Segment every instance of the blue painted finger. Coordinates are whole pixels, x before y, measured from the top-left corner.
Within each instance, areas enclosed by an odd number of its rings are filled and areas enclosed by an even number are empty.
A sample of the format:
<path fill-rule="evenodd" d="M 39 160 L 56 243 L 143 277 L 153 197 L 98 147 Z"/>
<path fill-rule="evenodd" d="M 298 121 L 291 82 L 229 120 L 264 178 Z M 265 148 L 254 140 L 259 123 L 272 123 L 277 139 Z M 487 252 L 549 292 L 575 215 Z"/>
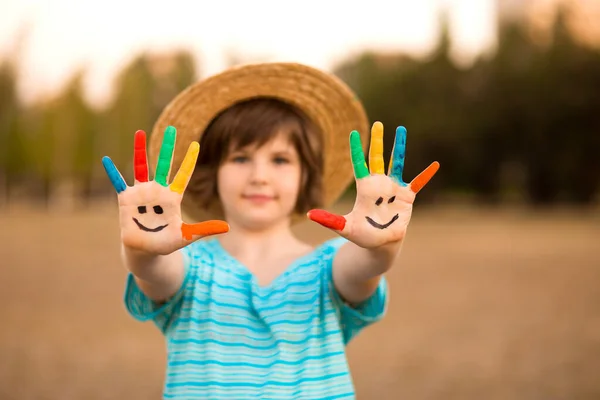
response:
<path fill-rule="evenodd" d="M 117 193 L 120 193 L 125 190 L 127 186 L 123 178 L 111 159 L 106 156 L 102 158 L 102 163 L 104 167 L 109 179 L 114 187 Z"/>
<path fill-rule="evenodd" d="M 407 132 L 405 127 L 399 126 L 396 131 L 395 141 L 392 153 L 392 157 L 390 159 L 390 165 L 388 169 L 389 176 L 395 181 L 402 186 L 408 186 L 402 179 L 405 159 L 406 141 Z"/>

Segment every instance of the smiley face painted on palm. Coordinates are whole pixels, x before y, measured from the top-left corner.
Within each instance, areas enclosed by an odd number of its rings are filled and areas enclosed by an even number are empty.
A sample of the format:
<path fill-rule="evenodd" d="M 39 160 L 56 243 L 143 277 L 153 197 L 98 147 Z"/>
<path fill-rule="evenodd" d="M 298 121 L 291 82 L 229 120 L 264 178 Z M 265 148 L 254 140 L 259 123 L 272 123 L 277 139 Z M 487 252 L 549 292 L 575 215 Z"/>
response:
<path fill-rule="evenodd" d="M 356 182 L 357 188 L 357 197 L 352 212 L 345 216 L 348 232 L 365 237 L 369 236 L 369 241 L 377 237 L 393 238 L 400 237 L 405 230 L 409 222 L 415 195 L 408 187 L 400 185 L 388 176 L 383 174 L 372 174 L 367 177 L 362 178 Z"/>
<path fill-rule="evenodd" d="M 147 232 L 160 232 L 169 225 L 167 224 L 161 225 L 151 228 L 148 227 L 143 224 L 135 217 L 132 217 L 133 220 L 140 230 Z M 164 212 L 163 208 L 159 205 L 154 205 L 156 206 L 151 207 L 155 214 L 162 215 Z M 144 205 L 145 206 L 137 206 L 137 210 L 140 215 L 146 214 L 148 210 L 148 207 Z"/>
<path fill-rule="evenodd" d="M 124 239 L 126 238 L 131 247 L 139 247 L 149 243 L 154 243 L 158 244 L 163 242 L 174 241 L 182 235 L 181 228 L 182 224 L 180 207 L 181 195 L 154 181 L 138 182 L 133 186 L 119 194 L 119 208 L 121 227 Z"/>
<path fill-rule="evenodd" d="M 374 227 L 378 229 L 385 229 L 389 227 L 391 225 L 399 218 L 399 214 L 397 212 L 389 221 L 383 224 L 377 222 L 372 219 L 371 217 L 367 216 L 365 217 L 368 223 L 372 225 Z M 384 201 L 384 197 L 379 197 L 375 203 L 376 206 L 380 206 Z M 396 197 L 397 196 L 391 196 L 387 201 L 388 204 L 393 203 Z"/>
<path fill-rule="evenodd" d="M 182 222 L 181 203 L 184 192 L 195 167 L 199 151 L 199 144 L 195 141 L 190 143 L 186 154 L 173 180 L 168 183 L 176 141 L 176 129 L 172 126 L 168 126 L 165 131 L 157 162 L 154 179 L 150 181 L 147 157 L 145 131 L 139 130 L 135 133 L 134 144 L 134 172 L 135 182 L 133 186 L 128 186 L 123 177 L 109 157 L 103 157 L 102 162 L 108 177 L 116 191 L 119 205 L 119 218 L 122 244 L 126 247 L 154 254 L 167 255 L 203 237 L 228 232 L 229 226 L 225 221 L 211 220 L 190 224 Z"/>
<path fill-rule="evenodd" d="M 406 141 L 406 128 L 397 127 L 396 135 L 387 174 L 385 172 L 383 156 L 383 125 L 379 122 L 375 122 L 371 132 L 371 144 L 369 154 L 369 168 L 366 163 L 359 132 L 353 131 L 350 136 L 351 161 L 356 181 L 356 200 L 352 211 L 344 216 L 331 213 L 324 210 L 311 210 L 308 214 L 310 219 L 326 227 L 334 230 L 343 237 L 364 248 L 374 248 L 388 243 L 400 241 L 405 235 L 412 213 L 412 206 L 416 195 L 427 183 L 439 169 L 439 163 L 433 163 L 408 184 L 402 180 L 404 165 Z"/>

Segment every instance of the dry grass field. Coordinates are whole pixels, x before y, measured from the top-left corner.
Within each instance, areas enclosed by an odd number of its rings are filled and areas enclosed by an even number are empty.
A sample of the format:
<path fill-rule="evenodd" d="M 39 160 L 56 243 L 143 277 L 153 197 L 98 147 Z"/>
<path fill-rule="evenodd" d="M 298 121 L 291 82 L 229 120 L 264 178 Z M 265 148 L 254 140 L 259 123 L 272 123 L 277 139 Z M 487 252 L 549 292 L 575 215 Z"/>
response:
<path fill-rule="evenodd" d="M 600 213 L 561 211 L 534 213 L 526 210 L 433 209 L 417 207 L 399 265 L 390 272 L 391 299 L 387 318 L 366 330 L 347 347 L 359 399 L 463 399 L 532 399 L 555 400 L 600 399 Z M 0 400 L 41 400 L 160 399 L 165 351 L 163 339 L 153 325 L 136 322 L 125 313 L 122 301 L 125 272 L 119 263 L 116 203 L 86 211 L 45 213 L 23 207 L 0 210 Z M 323 228 L 307 225 L 300 226 L 298 234 L 315 242 L 332 236 Z"/>

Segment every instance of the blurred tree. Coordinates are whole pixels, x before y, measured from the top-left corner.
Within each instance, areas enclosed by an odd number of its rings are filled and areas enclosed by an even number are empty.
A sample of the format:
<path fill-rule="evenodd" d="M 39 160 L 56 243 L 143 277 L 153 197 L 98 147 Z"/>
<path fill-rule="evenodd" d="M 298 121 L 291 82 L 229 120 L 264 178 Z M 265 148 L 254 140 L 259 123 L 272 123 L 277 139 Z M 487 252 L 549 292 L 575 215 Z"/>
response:
<path fill-rule="evenodd" d="M 575 43 L 564 21 L 564 12 L 558 12 L 553 31 L 553 40 L 548 48 L 536 44 L 530 37 L 523 20 L 503 20 L 498 29 L 498 45 L 495 53 L 487 58 L 481 57 L 472 67 L 462 70 L 457 68 L 450 57 L 451 44 L 446 16 L 442 15 L 441 33 L 437 46 L 429 58 L 417 60 L 401 54 L 366 53 L 353 60 L 348 60 L 335 69 L 335 73 L 352 87 L 363 102 L 370 118 L 382 121 L 388 130 L 401 124 L 406 126 L 409 132 L 406 177 L 412 177 L 434 158 L 441 162 L 440 177 L 430 183 L 451 192 L 475 192 L 481 202 L 499 202 L 516 195 L 538 205 L 566 201 L 585 203 L 593 202 L 600 186 L 600 120 L 600 51 Z M 385 137 L 386 148 L 391 149 L 394 135 L 389 132 Z M 429 194 L 440 190 L 423 192 L 422 198 L 428 199 Z"/>
<path fill-rule="evenodd" d="M 143 54 L 135 58 L 118 76 L 116 80 L 116 87 L 114 100 L 104 114 L 105 124 L 100 128 L 106 133 L 102 135 L 100 145 L 103 154 L 109 154 L 127 180 L 131 183 L 132 173 L 133 136 L 136 130 L 143 130 L 150 134 L 154 123 L 166 105 L 180 92 L 196 80 L 196 66 L 193 56 L 186 51 L 160 55 Z"/>
<path fill-rule="evenodd" d="M 469 100 L 470 107 L 468 116 L 471 127 L 471 144 L 476 161 L 470 169 L 472 176 L 472 185 L 476 188 L 480 200 L 487 202 L 499 202 L 506 190 L 523 191 L 523 187 L 505 187 L 516 183 L 512 177 L 502 180 L 504 166 L 512 163 L 520 165 L 523 154 L 529 148 L 523 146 L 524 134 L 531 134 L 536 128 L 528 125 L 530 119 L 527 115 L 532 94 L 530 86 L 529 77 L 536 55 L 536 50 L 525 31 L 525 27 L 518 21 L 505 23 L 499 27 L 497 52 L 492 59 L 478 63 L 472 68 L 471 79 L 483 79 L 483 83 Z"/>
<path fill-rule="evenodd" d="M 39 182 L 37 192 L 39 197 L 44 203 L 47 208 L 52 194 L 53 185 L 58 175 L 55 168 L 55 160 L 57 137 L 55 133 L 56 117 L 56 109 L 45 103 L 41 103 L 28 108 L 25 119 L 27 128 L 35 134 L 34 144 L 29 154 L 32 167 L 35 172 L 35 177 L 33 177 L 33 183 Z"/>
<path fill-rule="evenodd" d="M 443 193 L 474 195 L 482 202 L 498 202 L 517 195 L 537 205 L 566 201 L 589 205 L 599 197 L 600 183 L 600 51 L 575 40 L 565 21 L 565 10 L 559 10 L 549 40 L 543 44 L 532 40 L 523 21 L 503 20 L 498 29 L 498 44 L 494 53 L 479 59 L 470 67 L 459 69 L 450 56 L 452 47 L 447 15 L 442 13 L 438 43 L 427 58 L 417 59 L 401 53 L 365 53 L 341 64 L 333 71 L 356 92 L 371 119 L 383 121 L 385 128 L 385 159 L 389 161 L 396 126 L 403 125 L 409 130 L 405 177 L 408 181 L 434 160 L 439 160 L 443 167 L 430 185 L 436 189 L 421 192 L 422 202 L 430 201 Z M 59 183 L 75 184 L 79 195 L 86 199 L 96 193 L 114 193 L 99 162 L 102 155 L 110 155 L 129 183 L 132 177 L 133 134 L 138 128 L 150 132 L 157 118 L 169 101 L 197 79 L 194 57 L 184 50 L 164 54 L 140 54 L 124 67 L 115 80 L 114 98 L 105 110 L 93 110 L 83 97 L 83 71 L 76 73 L 56 99 L 27 106 L 20 103 L 16 91 L 18 79 L 15 59 L 0 62 L 0 189 L 6 198 L 24 181 L 42 198 L 47 199 Z"/>
<path fill-rule="evenodd" d="M 116 85 L 114 99 L 104 115 L 105 124 L 101 127 L 103 132 L 100 145 L 103 153 L 111 157 L 127 181 L 131 182 L 131 171 L 133 148 L 133 135 L 135 131 L 141 129 L 148 132 L 157 116 L 154 110 L 154 95 L 157 84 L 149 68 L 147 55 L 141 55 L 136 58 L 119 73 L 115 81 Z"/>
<path fill-rule="evenodd" d="M 405 179 L 410 180 L 435 159 L 445 166 L 443 171 L 444 179 L 433 179 L 429 185 L 448 188 L 460 185 L 466 186 L 458 166 L 463 163 L 453 159 L 461 156 L 455 150 L 460 149 L 463 144 L 464 130 L 463 112 L 464 104 L 460 95 L 463 74 L 450 60 L 451 43 L 447 15 L 442 13 L 440 35 L 437 46 L 427 61 L 418 61 L 401 54 L 384 55 L 368 53 L 356 60 L 346 62 L 335 69 L 335 73 L 353 89 L 364 104 L 368 115 L 373 121 L 378 120 L 383 123 L 387 133 L 384 137 L 385 157 L 387 164 L 393 145 L 395 128 L 399 125 L 405 126 L 409 132 L 407 144 L 408 150 L 405 167 Z M 426 202 L 436 191 L 432 190 L 423 192 L 421 198 Z"/>
<path fill-rule="evenodd" d="M 26 154 L 27 148 L 26 137 L 20 134 L 19 115 L 21 108 L 17 94 L 17 69 L 13 59 L 8 59 L 0 63 L 0 196 L 4 197 L 7 202 L 11 196 L 11 190 L 25 178 L 25 173 L 28 167 Z"/>
<path fill-rule="evenodd" d="M 30 161 L 36 172 L 36 180 L 42 184 L 36 186 L 35 192 L 47 201 L 55 195 L 70 198 L 75 197 L 85 201 L 89 200 L 91 175 L 93 164 L 93 158 L 94 140 L 96 129 L 94 112 L 86 102 L 83 93 L 84 71 L 78 71 L 69 81 L 58 96 L 46 102 L 40 103 L 27 110 L 28 119 L 27 126 L 33 132 Z"/>
<path fill-rule="evenodd" d="M 65 134 L 68 138 L 66 145 L 69 150 L 64 156 L 70 170 L 69 174 L 74 182 L 80 198 L 86 202 L 90 200 L 93 184 L 93 171 L 97 163 L 95 147 L 98 131 L 96 116 L 94 112 L 84 99 L 84 90 L 83 83 L 84 73 L 80 72 L 74 76 L 67 86 L 58 103 L 57 115 L 60 124 L 56 128 L 57 132 L 65 130 Z"/>
<path fill-rule="evenodd" d="M 572 34 L 567 28 L 567 9 L 560 8 L 553 25 L 551 46 L 541 56 L 530 79 L 537 97 L 531 107 L 531 120 L 537 133 L 528 137 L 527 146 L 532 149 L 528 154 L 527 163 L 529 172 L 528 189 L 531 198 L 537 203 L 550 203 L 556 199 L 579 203 L 591 203 L 600 183 L 600 113 L 600 52 L 581 44 L 573 38 Z"/>

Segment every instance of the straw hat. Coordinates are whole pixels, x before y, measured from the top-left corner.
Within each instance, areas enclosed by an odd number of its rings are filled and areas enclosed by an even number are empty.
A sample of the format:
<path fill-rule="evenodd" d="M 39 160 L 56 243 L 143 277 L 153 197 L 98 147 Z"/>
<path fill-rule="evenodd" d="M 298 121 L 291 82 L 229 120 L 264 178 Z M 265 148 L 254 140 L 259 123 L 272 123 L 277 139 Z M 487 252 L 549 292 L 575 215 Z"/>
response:
<path fill-rule="evenodd" d="M 178 130 L 171 170 L 172 176 L 178 170 L 191 141 L 198 141 L 212 120 L 223 111 L 236 103 L 254 98 L 275 98 L 299 108 L 307 115 L 323 135 L 324 174 L 323 179 L 323 207 L 333 204 L 353 180 L 353 172 L 349 151 L 349 135 L 352 130 L 359 130 L 365 151 L 369 138 L 369 126 L 365 110 L 356 95 L 339 79 L 314 68 L 294 63 L 263 63 L 235 67 L 189 86 L 168 104 L 156 122 L 149 141 L 149 160 L 151 168 L 155 168 L 165 129 L 171 124 Z M 215 210 L 208 211 L 200 208 L 193 196 L 183 194 L 182 213 L 196 221 L 224 217 Z"/>

